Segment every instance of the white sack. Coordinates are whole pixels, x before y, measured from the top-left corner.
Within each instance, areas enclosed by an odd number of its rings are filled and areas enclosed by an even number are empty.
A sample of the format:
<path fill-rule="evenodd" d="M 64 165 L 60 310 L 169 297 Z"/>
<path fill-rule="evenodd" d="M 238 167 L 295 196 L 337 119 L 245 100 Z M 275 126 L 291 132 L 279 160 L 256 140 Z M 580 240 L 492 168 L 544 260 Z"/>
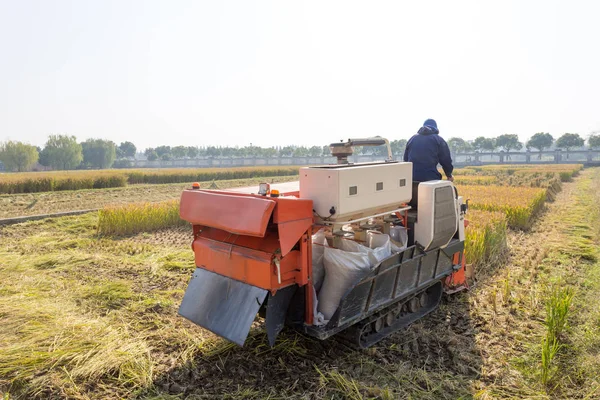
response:
<path fill-rule="evenodd" d="M 325 318 L 323 314 L 319 312 L 318 311 L 318 300 L 316 291 L 314 287 L 312 288 L 313 306 L 313 324 L 317 326 L 321 326 L 326 325 L 329 321 L 330 320 L 325 320 Z"/>
<path fill-rule="evenodd" d="M 397 253 L 407 249 L 408 237 L 407 228 L 400 226 L 393 226 L 390 231 L 391 243 L 392 251 Z"/>
<path fill-rule="evenodd" d="M 359 250 L 358 252 L 347 251 L 328 247 L 324 247 L 324 256 L 325 278 L 319 294 L 318 311 L 323 314 L 325 320 L 329 320 L 338 308 L 341 299 L 347 290 L 352 286 L 360 281 L 371 269 L 369 254 L 352 244 L 347 244 L 346 248 L 350 247 Z M 354 242 L 345 240 L 341 242 L 353 243 L 361 247 L 365 247 Z"/>
<path fill-rule="evenodd" d="M 391 247 L 390 236 L 386 234 L 382 234 L 376 231 L 369 231 L 367 234 L 367 242 L 370 249 L 372 249 L 370 253 L 369 252 L 372 267 L 376 265 L 384 259 L 391 256 L 392 252 Z"/>
<path fill-rule="evenodd" d="M 325 234 L 325 230 L 321 229 L 316 233 L 312 236 L 312 280 L 314 288 L 318 292 L 322 285 L 325 273 L 324 264 L 324 250 L 328 245 Z"/>

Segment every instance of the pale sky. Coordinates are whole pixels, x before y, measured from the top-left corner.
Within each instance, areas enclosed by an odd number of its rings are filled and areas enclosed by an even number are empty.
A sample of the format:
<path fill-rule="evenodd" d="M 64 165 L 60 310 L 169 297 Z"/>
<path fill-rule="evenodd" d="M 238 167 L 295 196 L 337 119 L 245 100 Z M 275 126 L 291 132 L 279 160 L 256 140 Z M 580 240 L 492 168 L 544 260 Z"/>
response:
<path fill-rule="evenodd" d="M 538 131 L 548 131 L 556 137 L 565 132 L 576 132 L 585 137 L 600 126 L 600 1 L 284 1 L 256 1 L 0 0 L 0 141 L 11 139 L 42 146 L 49 133 L 67 133 L 83 140 L 94 137 L 133 142 L 141 149 L 161 145 L 323 145 L 342 139 L 380 135 L 392 140 L 411 137 L 426 118 L 436 118 L 442 136 L 472 139 L 480 135 L 518 134 L 523 141 Z"/>

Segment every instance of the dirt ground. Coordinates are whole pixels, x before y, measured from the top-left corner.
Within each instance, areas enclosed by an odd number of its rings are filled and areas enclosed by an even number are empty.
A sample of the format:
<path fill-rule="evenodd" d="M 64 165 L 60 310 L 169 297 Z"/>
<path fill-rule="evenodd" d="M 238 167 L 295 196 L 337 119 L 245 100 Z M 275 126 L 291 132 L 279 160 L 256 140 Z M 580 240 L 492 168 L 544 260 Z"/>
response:
<path fill-rule="evenodd" d="M 477 281 L 470 291 L 448 296 L 434 313 L 363 352 L 354 350 L 334 339 L 319 341 L 287 329 L 282 332 L 274 348 L 270 348 L 260 322 L 256 323 L 244 347 L 237 347 L 178 317 L 177 309 L 193 267 L 188 228 L 122 238 L 101 238 L 96 236 L 94 215 L 88 215 L 33 222 L 0 228 L 0 392 L 12 398 L 75 399 L 204 399 L 208 398 L 333 399 L 586 398 L 600 398 L 599 313 L 600 266 L 598 261 L 600 170 L 586 170 L 572 184 L 567 182 L 528 232 L 510 232 L 508 253 L 477 271 Z M 576 295 L 560 349 L 553 365 L 553 378 L 548 385 L 539 383 L 540 345 L 545 326 L 547 290 L 554 285 L 574 287 Z"/>

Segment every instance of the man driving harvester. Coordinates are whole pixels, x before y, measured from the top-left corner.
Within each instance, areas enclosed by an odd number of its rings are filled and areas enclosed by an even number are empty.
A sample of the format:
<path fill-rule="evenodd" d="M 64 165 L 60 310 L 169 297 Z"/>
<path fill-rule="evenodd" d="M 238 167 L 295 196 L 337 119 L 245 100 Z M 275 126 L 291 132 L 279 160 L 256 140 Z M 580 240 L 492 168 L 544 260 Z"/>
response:
<path fill-rule="evenodd" d="M 452 175 L 453 169 L 451 156 L 449 148 L 445 140 L 439 136 L 439 132 L 436 121 L 432 119 L 427 119 L 419 130 L 407 143 L 403 158 L 404 162 L 413 162 L 413 198 L 411 205 L 416 206 L 417 202 L 418 184 L 422 182 L 436 180 L 441 180 L 442 176 L 437 169 L 437 165 L 440 164 L 448 180 L 453 181 L 454 179 Z"/>

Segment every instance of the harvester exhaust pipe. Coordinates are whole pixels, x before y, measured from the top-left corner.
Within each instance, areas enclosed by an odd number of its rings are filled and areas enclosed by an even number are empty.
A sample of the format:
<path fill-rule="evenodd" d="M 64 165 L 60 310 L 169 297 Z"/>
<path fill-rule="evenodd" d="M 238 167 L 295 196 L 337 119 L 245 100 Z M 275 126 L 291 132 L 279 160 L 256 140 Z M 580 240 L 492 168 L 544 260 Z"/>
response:
<path fill-rule="evenodd" d="M 386 145 L 388 154 L 388 157 L 386 161 L 392 161 L 393 159 L 391 148 L 388 140 L 379 136 L 371 138 L 350 139 L 346 142 L 334 143 L 330 144 L 330 148 L 331 154 L 337 158 L 337 164 L 348 164 L 348 156 L 353 155 L 353 146 L 377 146 Z"/>

